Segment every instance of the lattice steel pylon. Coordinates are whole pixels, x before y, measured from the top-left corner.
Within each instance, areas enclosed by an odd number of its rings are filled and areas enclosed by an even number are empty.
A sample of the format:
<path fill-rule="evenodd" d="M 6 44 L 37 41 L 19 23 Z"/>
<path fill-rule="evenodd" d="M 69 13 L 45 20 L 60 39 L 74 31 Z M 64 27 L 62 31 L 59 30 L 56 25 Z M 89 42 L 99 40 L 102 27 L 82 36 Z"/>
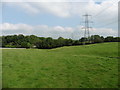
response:
<path fill-rule="evenodd" d="M 89 27 L 89 23 L 93 23 L 90 21 L 89 20 L 89 16 L 92 16 L 88 14 L 86 14 L 82 16 L 86 17 L 85 18 L 85 23 L 84 21 L 85 25 L 85 28 L 84 26 L 85 31 L 84 34 L 84 38 L 86 38 L 85 41 L 86 43 L 86 41 L 90 43 L 90 34 L 89 29 L 92 27 Z"/>

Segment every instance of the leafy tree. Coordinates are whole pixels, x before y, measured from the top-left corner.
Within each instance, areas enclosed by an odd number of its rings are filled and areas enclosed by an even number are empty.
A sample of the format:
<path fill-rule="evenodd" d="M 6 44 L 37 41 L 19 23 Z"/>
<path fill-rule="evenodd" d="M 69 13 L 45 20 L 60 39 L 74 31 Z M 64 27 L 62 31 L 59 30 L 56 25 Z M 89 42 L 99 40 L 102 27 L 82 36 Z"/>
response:
<path fill-rule="evenodd" d="M 43 44 L 42 42 L 44 41 L 40 40 L 35 43 L 36 47 L 40 49 L 40 48 L 44 48 L 43 47 L 42 43 Z"/>
<path fill-rule="evenodd" d="M 73 43 L 73 45 L 80 45 L 82 43 L 78 40 L 75 40 Z"/>
<path fill-rule="evenodd" d="M 21 47 L 24 48 L 31 48 L 32 46 L 33 45 L 28 42 L 21 42 Z"/>
<path fill-rule="evenodd" d="M 86 41 L 88 39 L 84 37 L 83 37 L 80 39 L 79 40 L 81 43 Z"/>
<path fill-rule="evenodd" d="M 35 48 L 33 47 L 44 49 L 49 49 L 58 47 L 67 46 L 76 45 L 80 45 L 86 43 L 86 44 L 90 44 L 87 40 L 87 38 L 82 37 L 82 38 L 78 40 L 66 39 L 62 38 L 64 37 L 59 37 L 58 39 L 54 39 L 50 37 L 47 38 L 43 37 L 38 37 L 34 35 L 26 36 L 25 36 L 21 34 L 17 35 L 13 35 L 3 36 L 0 37 L 0 43 L 2 43 L 2 47 L 9 47 L 14 48 L 12 47 L 21 48 Z M 105 38 L 102 36 L 96 35 L 92 35 L 90 38 L 90 41 L 91 39 L 92 43 L 96 43 L 109 42 L 120 42 L 120 37 L 117 37 L 109 36 Z"/>
<path fill-rule="evenodd" d="M 115 37 L 114 40 L 114 42 L 120 42 L 120 37 Z"/>
<path fill-rule="evenodd" d="M 70 46 L 73 45 L 73 40 L 71 39 L 66 39 L 65 44 L 66 46 Z"/>
<path fill-rule="evenodd" d="M 0 35 L 0 47 L 2 47 L 2 37 Z"/>
<path fill-rule="evenodd" d="M 113 42 L 114 40 L 113 36 L 109 36 L 107 37 L 106 37 L 104 41 L 107 42 Z"/>
<path fill-rule="evenodd" d="M 11 45 L 5 45 L 5 47 L 11 48 L 15 48 L 15 46 Z"/>
<path fill-rule="evenodd" d="M 99 43 L 103 42 L 103 37 L 101 37 L 98 35 L 94 35 L 92 36 L 93 38 L 93 42 L 95 43 Z"/>
<path fill-rule="evenodd" d="M 50 48 L 54 47 L 54 41 L 51 37 L 47 37 L 49 38 L 46 38 L 45 42 L 47 46 L 46 47 L 46 48 Z"/>
<path fill-rule="evenodd" d="M 58 44 L 57 46 L 64 46 L 65 44 L 65 39 L 61 37 L 59 37 L 57 43 L 58 41 L 57 45 Z"/>

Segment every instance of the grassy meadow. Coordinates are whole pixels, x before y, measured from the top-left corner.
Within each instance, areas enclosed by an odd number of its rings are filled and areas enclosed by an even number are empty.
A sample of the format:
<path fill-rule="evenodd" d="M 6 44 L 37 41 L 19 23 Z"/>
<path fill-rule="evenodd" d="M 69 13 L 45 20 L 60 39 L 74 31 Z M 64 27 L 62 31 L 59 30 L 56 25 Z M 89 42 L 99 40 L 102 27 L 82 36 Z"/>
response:
<path fill-rule="evenodd" d="M 3 88 L 117 88 L 118 86 L 118 43 L 116 42 L 114 43 L 104 43 L 87 45 L 75 46 L 67 46 L 59 48 L 53 49 L 3 49 L 2 52 L 2 58 L 3 68 L 2 66 L 3 72 Z"/>

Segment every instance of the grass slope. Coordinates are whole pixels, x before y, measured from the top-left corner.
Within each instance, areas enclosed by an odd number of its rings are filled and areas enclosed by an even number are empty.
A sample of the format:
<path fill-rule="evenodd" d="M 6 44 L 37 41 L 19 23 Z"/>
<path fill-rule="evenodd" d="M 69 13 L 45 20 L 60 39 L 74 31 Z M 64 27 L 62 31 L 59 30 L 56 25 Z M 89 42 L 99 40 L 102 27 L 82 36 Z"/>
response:
<path fill-rule="evenodd" d="M 3 88 L 116 88 L 118 84 L 118 59 L 115 57 L 118 57 L 118 43 L 103 43 L 101 44 L 97 44 L 82 46 L 74 46 L 58 48 L 49 50 L 33 49 L 25 49 L 19 50 L 21 49 L 15 49 L 3 50 Z"/>

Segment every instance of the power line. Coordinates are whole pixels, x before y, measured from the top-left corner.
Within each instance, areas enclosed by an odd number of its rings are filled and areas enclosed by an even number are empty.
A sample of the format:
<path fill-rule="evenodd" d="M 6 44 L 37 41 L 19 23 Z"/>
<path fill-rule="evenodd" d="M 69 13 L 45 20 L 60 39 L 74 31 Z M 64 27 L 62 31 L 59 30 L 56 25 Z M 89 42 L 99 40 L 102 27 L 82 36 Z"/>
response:
<path fill-rule="evenodd" d="M 100 25 L 96 27 L 102 27 L 106 26 L 119 22 L 120 20 L 118 21 L 114 21 L 104 25 Z"/>
<path fill-rule="evenodd" d="M 110 23 L 113 23 L 118 21 L 116 17 L 114 18 L 108 19 L 104 19 L 104 21 L 110 21 L 115 20 L 112 22 L 104 23 L 103 25 L 103 20 L 101 24 L 99 24 L 100 22 L 96 22 L 96 25 L 99 26 L 104 26 Z"/>
<path fill-rule="evenodd" d="M 113 2 L 113 4 L 109 6 L 104 9 L 103 9 L 94 16 L 93 19 L 95 19 L 95 17 L 99 15 L 105 11 L 109 8 L 111 8 L 111 6 L 116 5 L 114 3 L 116 2 Z M 92 21 L 92 23 L 93 23 L 93 22 Z"/>
<path fill-rule="evenodd" d="M 113 4 L 109 6 L 104 9 L 103 9 L 94 16 L 94 18 L 102 13 L 113 6 L 114 4 L 115 6 L 114 2 L 115 3 L 114 1 Z"/>

